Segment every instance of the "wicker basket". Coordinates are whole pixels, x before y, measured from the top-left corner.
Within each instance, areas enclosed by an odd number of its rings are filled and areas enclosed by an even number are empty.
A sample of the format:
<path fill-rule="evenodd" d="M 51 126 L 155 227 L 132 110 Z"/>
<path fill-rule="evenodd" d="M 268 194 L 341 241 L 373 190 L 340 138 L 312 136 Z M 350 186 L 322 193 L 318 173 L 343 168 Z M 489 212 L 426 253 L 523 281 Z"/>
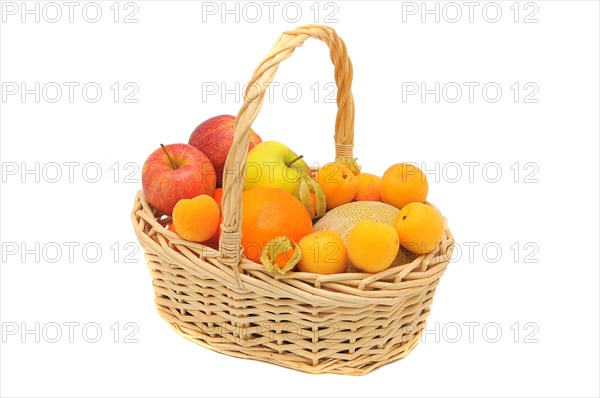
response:
<path fill-rule="evenodd" d="M 281 61 L 285 60 L 308 38 L 317 38 L 328 45 L 335 70 L 338 110 L 335 129 L 336 157 L 352 158 L 354 106 L 351 90 L 352 66 L 344 43 L 329 26 L 308 25 L 283 33 L 269 54 L 254 72 L 236 121 L 234 141 L 225 166 L 222 235 L 218 252 L 203 245 L 182 240 L 165 227 L 170 220 L 153 209 L 146 201 L 142 191 L 137 193 L 132 215 L 135 231 L 144 250 L 153 281 L 156 305 L 161 316 L 181 335 L 199 344 L 219 352 L 238 357 L 264 361 L 311 373 L 335 373 L 360 376 L 380 366 L 404 357 L 416 346 L 422 333 L 436 287 L 449 262 L 455 244 L 444 218 L 445 232 L 440 250 L 375 274 L 361 273 L 347 273 L 328 275 L 294 272 L 281 276 L 270 275 L 263 266 L 245 259 L 241 245 L 241 196 L 248 143 L 248 132 L 261 107 L 265 90 L 258 90 L 271 82 Z"/>

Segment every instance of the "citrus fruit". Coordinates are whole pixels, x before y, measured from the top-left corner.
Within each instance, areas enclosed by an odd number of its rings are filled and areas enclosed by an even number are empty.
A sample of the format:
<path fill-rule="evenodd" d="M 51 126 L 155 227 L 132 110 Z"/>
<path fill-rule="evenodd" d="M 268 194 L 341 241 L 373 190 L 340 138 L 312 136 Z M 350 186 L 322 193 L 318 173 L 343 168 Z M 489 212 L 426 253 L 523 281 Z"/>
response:
<path fill-rule="evenodd" d="M 213 196 L 220 209 L 222 205 L 223 189 L 221 187 L 216 189 L 214 194 Z"/>
<path fill-rule="evenodd" d="M 312 232 L 312 222 L 309 213 L 299 200 L 289 193 L 279 188 L 254 188 L 242 192 L 242 244 L 246 257 L 255 262 L 259 262 L 264 245 L 272 239 L 279 236 L 286 236 L 295 242 L 299 242 L 304 236 Z"/>

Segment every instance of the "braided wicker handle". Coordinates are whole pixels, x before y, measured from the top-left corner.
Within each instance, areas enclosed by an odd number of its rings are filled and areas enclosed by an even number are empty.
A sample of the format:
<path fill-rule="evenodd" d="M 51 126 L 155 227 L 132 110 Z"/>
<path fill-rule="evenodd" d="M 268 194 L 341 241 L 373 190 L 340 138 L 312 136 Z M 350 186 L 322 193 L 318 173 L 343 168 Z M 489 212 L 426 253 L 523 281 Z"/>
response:
<path fill-rule="evenodd" d="M 248 147 L 249 131 L 261 108 L 266 90 L 273 79 L 280 63 L 287 58 L 310 37 L 323 41 L 329 46 L 331 59 L 334 65 L 335 79 L 338 88 L 337 97 L 338 110 L 335 129 L 336 157 L 352 158 L 354 131 L 354 104 L 351 88 L 353 72 L 351 61 L 348 57 L 345 44 L 332 27 L 317 25 L 306 25 L 282 34 L 267 57 L 255 70 L 244 96 L 244 102 L 237 116 L 234 128 L 234 139 L 226 161 L 224 170 L 222 208 L 223 212 L 222 234 L 220 241 L 221 261 L 233 267 L 239 285 L 240 281 L 238 266 L 241 256 L 241 214 L 242 210 L 241 197 L 244 184 L 244 176 Z"/>

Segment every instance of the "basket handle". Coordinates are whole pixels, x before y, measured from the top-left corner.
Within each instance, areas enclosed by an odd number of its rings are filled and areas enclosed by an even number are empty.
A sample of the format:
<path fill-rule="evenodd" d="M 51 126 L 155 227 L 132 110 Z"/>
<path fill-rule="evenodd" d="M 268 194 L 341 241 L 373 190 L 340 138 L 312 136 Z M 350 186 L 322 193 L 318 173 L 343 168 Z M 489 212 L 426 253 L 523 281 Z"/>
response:
<path fill-rule="evenodd" d="M 248 146 L 249 131 L 261 108 L 267 87 L 272 81 L 280 63 L 287 58 L 310 37 L 320 40 L 326 43 L 330 50 L 330 56 L 333 64 L 336 84 L 338 88 L 337 97 L 338 110 L 335 128 L 336 157 L 351 159 L 354 139 L 354 102 L 351 90 L 353 71 L 351 62 L 347 54 L 345 43 L 331 27 L 319 25 L 306 25 L 283 33 L 279 38 L 268 55 L 256 68 L 244 95 L 244 102 L 237 116 L 234 127 L 234 138 L 224 168 L 222 208 L 223 212 L 222 233 L 220 241 L 221 261 L 233 267 L 239 286 L 240 282 L 238 266 L 241 259 L 241 194 L 243 189 Z"/>

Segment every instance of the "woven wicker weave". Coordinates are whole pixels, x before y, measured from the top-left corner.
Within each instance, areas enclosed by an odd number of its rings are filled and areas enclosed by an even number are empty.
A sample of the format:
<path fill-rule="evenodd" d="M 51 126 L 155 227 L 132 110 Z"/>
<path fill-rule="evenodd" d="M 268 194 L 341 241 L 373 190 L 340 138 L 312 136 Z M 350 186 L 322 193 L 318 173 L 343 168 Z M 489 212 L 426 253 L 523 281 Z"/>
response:
<path fill-rule="evenodd" d="M 294 272 L 281 276 L 270 275 L 262 265 L 244 259 L 241 244 L 241 196 L 248 143 L 248 132 L 261 107 L 266 87 L 272 80 L 280 62 L 288 58 L 306 39 L 313 37 L 327 43 L 335 69 L 338 109 L 335 130 L 336 156 L 352 159 L 354 106 L 351 90 L 352 66 L 344 43 L 329 26 L 308 25 L 283 33 L 269 54 L 254 72 L 242 107 L 237 116 L 234 141 L 225 166 L 222 235 L 218 252 L 203 245 L 182 240 L 164 226 L 171 220 L 162 216 L 147 203 L 142 191 L 138 192 L 132 213 L 132 220 L 140 243 L 143 247 L 153 281 L 156 305 L 160 314 L 178 333 L 199 344 L 219 352 L 238 357 L 260 360 L 312 373 L 336 373 L 352 375 L 362 375 L 380 366 L 406 356 L 419 341 L 439 279 L 447 266 L 455 244 L 444 218 L 445 230 L 442 245 L 437 252 L 420 256 L 412 261 L 375 274 L 347 273 L 328 275 Z"/>

